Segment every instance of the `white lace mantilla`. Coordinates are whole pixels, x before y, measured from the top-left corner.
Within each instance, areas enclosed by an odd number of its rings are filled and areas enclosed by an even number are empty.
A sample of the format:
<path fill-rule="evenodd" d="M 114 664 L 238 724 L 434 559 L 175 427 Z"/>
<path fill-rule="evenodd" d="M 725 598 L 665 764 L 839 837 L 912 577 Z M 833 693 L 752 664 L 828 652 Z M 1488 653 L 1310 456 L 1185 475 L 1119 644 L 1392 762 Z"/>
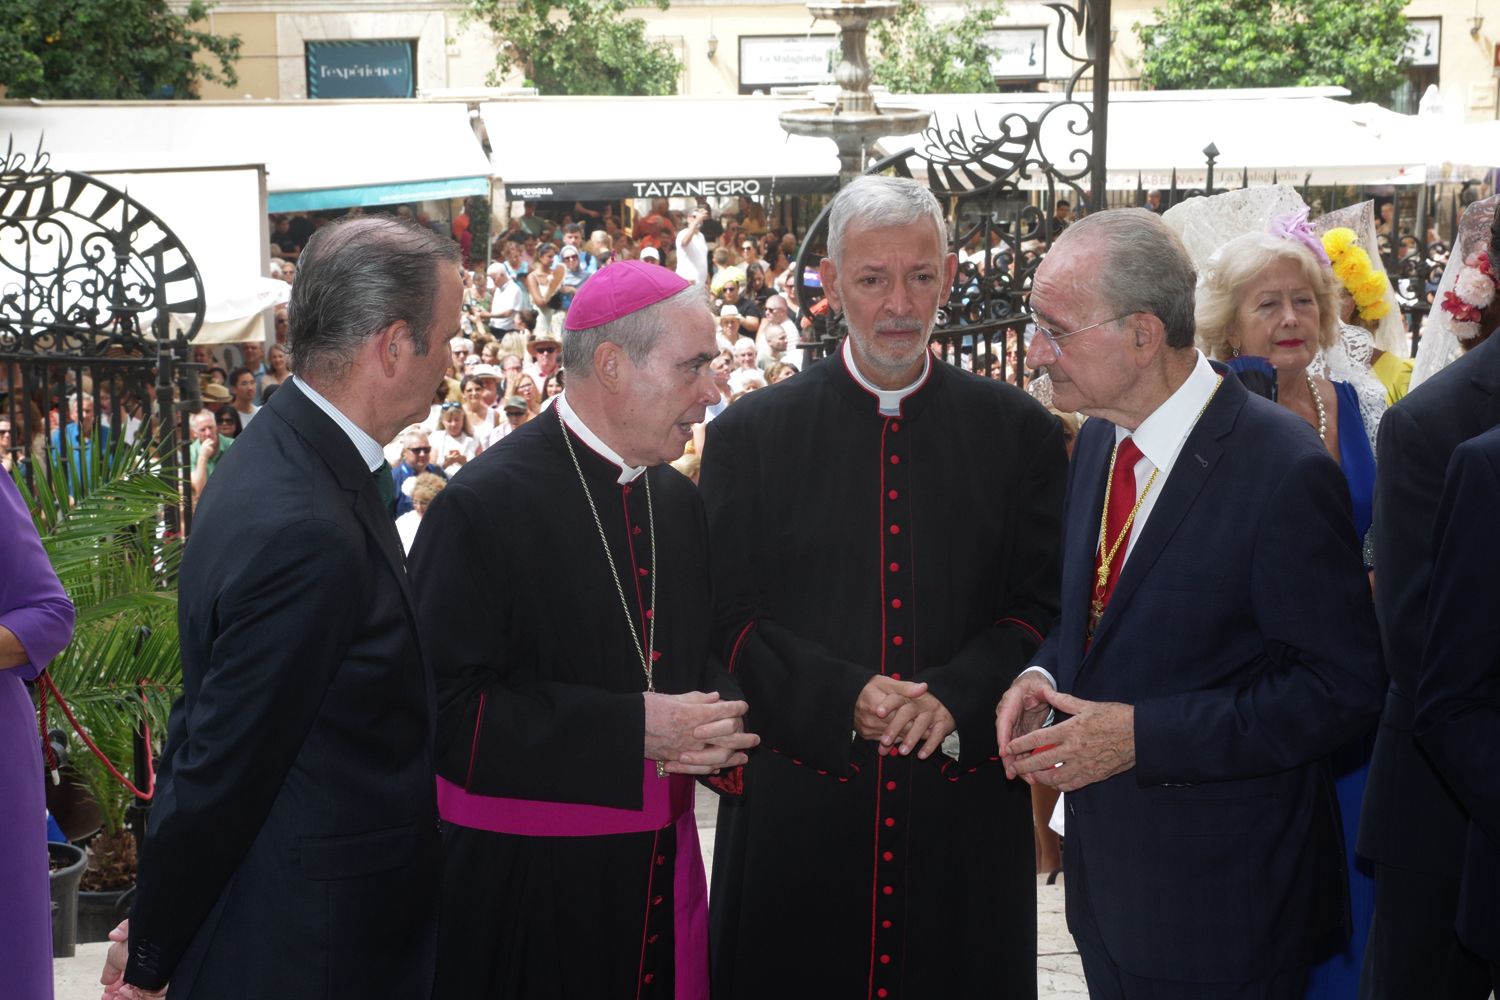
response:
<path fill-rule="evenodd" d="M 1349 228 L 1358 235 L 1359 243 L 1373 264 L 1378 266 L 1382 259 L 1379 250 L 1375 225 L 1374 200 L 1369 200 L 1328 212 L 1313 221 L 1312 226 L 1320 237 L 1333 228 Z M 1379 322 L 1374 337 L 1374 345 L 1381 350 L 1404 358 L 1410 356 L 1410 341 L 1404 329 L 1400 309 L 1394 290 L 1394 282 L 1388 277 L 1385 299 L 1389 310 Z"/>
<path fill-rule="evenodd" d="M 1463 353 L 1453 325 L 1453 317 L 1440 307 L 1447 292 L 1452 290 L 1459 274 L 1463 260 L 1488 240 L 1488 222 L 1483 220 L 1492 218 L 1500 199 L 1500 194 L 1472 203 L 1466 209 L 1433 301 L 1430 313 L 1421 328 L 1421 337 L 1410 384 L 1411 390 L 1457 359 Z"/>

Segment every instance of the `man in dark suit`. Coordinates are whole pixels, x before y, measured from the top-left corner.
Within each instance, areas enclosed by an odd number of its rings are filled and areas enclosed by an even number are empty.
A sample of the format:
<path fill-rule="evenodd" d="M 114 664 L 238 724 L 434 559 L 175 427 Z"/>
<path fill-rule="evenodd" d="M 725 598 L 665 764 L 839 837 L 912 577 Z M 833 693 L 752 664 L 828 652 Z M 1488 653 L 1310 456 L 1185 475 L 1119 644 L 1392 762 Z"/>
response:
<path fill-rule="evenodd" d="M 1385 414 L 1380 426 L 1372 538 L 1377 562 L 1375 596 L 1390 684 L 1370 766 L 1359 831 L 1358 852 L 1375 863 L 1376 905 L 1360 986 L 1363 1000 L 1394 1000 L 1427 995 L 1462 1000 L 1483 1000 L 1494 986 L 1484 961 L 1463 945 L 1454 932 L 1468 819 L 1464 807 L 1414 738 L 1413 727 L 1433 562 L 1433 528 L 1448 463 L 1460 443 L 1500 424 L 1500 340 L 1492 336 L 1409 393 Z M 1478 202 L 1466 210 L 1461 233 L 1483 231 L 1472 219 L 1487 206 Z"/>
<path fill-rule="evenodd" d="M 1099 213 L 1071 225 L 1037 271 L 1031 303 L 1039 328 L 1027 357 L 1048 370 L 1059 409 L 1092 415 L 1077 441 L 1064 517 L 1061 619 L 998 707 L 997 733 L 1008 772 L 1067 792 L 1065 855 L 1068 918 L 1093 998 L 1283 998 L 1299 996 L 1319 939 L 1347 927 L 1348 907 L 1339 818 L 1327 756 L 1372 724 L 1380 704 L 1381 672 L 1371 601 L 1342 474 L 1306 422 L 1244 389 L 1224 367 L 1211 365 L 1193 346 L 1193 267 L 1180 243 L 1154 214 L 1130 208 Z M 1042 729 L 1052 711 L 1071 718 Z"/>
<path fill-rule="evenodd" d="M 1476 604 L 1492 593 L 1500 546 L 1500 426 L 1458 446 L 1450 463 L 1433 539 L 1434 564 L 1427 604 L 1427 633 L 1420 670 L 1415 733 L 1469 815 L 1457 914 L 1457 937 L 1488 965 L 1492 981 L 1500 981 L 1500 780 L 1494 764 L 1500 756 L 1500 623 L 1493 614 L 1476 613 Z"/>
<path fill-rule="evenodd" d="M 222 461 L 205 493 L 182 564 L 179 601 L 184 693 L 174 707 L 130 920 L 115 931 L 103 982 L 122 996 L 159 996 L 170 981 L 174 998 L 422 998 L 431 990 L 439 864 L 433 763 L 431 679 L 419 648 L 402 549 L 389 513 L 391 477 L 380 446 L 426 413 L 449 359 L 447 344 L 458 328 L 462 294 L 457 245 L 406 223 L 366 216 L 325 227 L 309 241 L 290 305 L 294 375 Z"/>

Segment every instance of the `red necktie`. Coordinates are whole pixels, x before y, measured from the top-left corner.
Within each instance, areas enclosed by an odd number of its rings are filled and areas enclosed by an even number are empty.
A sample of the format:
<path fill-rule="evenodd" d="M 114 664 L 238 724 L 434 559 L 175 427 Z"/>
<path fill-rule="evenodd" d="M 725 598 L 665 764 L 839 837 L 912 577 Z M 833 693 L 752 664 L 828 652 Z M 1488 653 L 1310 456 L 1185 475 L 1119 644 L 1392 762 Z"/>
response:
<path fill-rule="evenodd" d="M 1118 446 L 1111 480 L 1109 506 L 1106 519 L 1105 537 L 1101 551 L 1096 554 L 1096 575 L 1105 555 L 1114 550 L 1107 581 L 1101 591 L 1096 585 L 1095 596 L 1101 607 L 1107 606 L 1119 576 L 1129 542 L 1120 538 L 1136 502 L 1137 490 L 1135 467 L 1143 454 L 1130 436 L 1126 437 Z"/>

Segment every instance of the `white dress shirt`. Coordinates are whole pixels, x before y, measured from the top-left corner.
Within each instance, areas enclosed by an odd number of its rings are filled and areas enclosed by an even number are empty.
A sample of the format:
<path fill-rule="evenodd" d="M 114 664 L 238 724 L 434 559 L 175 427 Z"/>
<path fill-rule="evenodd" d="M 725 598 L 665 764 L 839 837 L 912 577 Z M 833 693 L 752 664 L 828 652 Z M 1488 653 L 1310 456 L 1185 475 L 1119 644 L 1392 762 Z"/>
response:
<path fill-rule="evenodd" d="M 1160 470 L 1150 492 L 1141 502 L 1121 558 L 1121 572 L 1165 487 L 1185 442 L 1219 384 L 1219 376 L 1201 353 L 1195 350 L 1196 361 L 1193 370 L 1180 387 L 1133 431 L 1117 425 L 1115 429 L 1116 446 L 1130 435 L 1143 454 L 1134 467 L 1137 499 L 1154 470 Z M 1039 671 L 1056 689 L 1056 679 L 1044 667 L 1033 665 L 1023 672 Z"/>
<path fill-rule="evenodd" d="M 333 420 L 349 438 L 356 448 L 365 464 L 372 473 L 378 470 L 385 459 L 382 446 L 366 432 L 346 416 L 307 382 L 293 375 L 293 380 L 310 401 Z"/>

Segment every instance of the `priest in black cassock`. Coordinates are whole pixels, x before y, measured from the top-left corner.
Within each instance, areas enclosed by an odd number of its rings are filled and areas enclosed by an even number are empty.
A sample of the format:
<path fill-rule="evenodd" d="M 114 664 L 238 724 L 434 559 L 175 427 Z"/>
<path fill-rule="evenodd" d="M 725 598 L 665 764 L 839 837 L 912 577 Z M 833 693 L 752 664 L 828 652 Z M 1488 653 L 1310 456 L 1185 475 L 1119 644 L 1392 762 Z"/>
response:
<path fill-rule="evenodd" d="M 829 256 L 821 265 L 823 287 L 849 329 L 839 353 L 802 374 L 739 401 L 709 424 L 700 481 L 710 524 L 717 647 L 751 706 L 748 725 L 764 740 L 745 768 L 715 781 L 723 789 L 715 845 L 711 918 L 714 1000 L 773 997 L 1034 998 L 1036 989 L 1034 852 L 1028 789 L 1007 785 L 992 723 L 995 700 L 1028 662 L 1058 610 L 1059 523 L 1067 467 L 1061 427 L 1045 409 L 1015 388 L 974 376 L 932 358 L 927 338 L 956 271 L 938 202 L 909 180 L 863 176 L 839 192 L 830 211 Z"/>
<path fill-rule="evenodd" d="M 664 463 L 680 456 L 707 404 L 719 398 L 708 364 L 718 354 L 705 290 L 657 267 L 624 261 L 601 271 L 580 290 L 570 311 L 563 352 L 570 384 L 554 406 L 466 466 L 432 505 L 416 538 L 412 565 L 419 633 L 434 669 L 438 712 L 436 754 L 445 857 L 435 996 L 440 1000 L 665 998 L 707 1000 L 706 886 L 693 817 L 694 777 L 741 763 L 756 737 L 744 731 L 745 702 L 735 699 L 712 646 L 705 519 L 694 485 Z"/>

